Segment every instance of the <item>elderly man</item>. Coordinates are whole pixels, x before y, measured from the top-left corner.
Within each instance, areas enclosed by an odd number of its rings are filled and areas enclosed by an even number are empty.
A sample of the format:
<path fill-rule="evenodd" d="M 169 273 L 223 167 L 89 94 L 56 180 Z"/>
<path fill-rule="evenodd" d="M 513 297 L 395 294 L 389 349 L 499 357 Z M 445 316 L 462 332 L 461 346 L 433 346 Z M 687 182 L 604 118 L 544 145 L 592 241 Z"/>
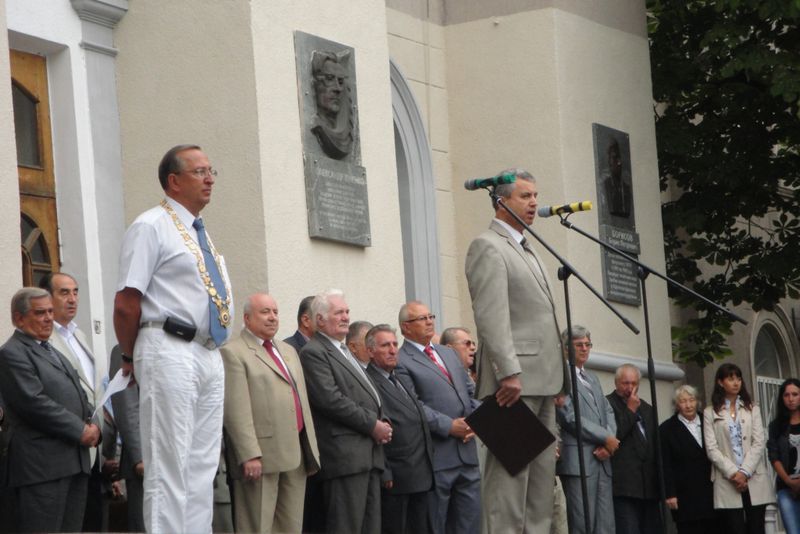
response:
<path fill-rule="evenodd" d="M 447 532 L 476 533 L 480 531 L 480 471 L 474 434 L 464 420 L 480 403 L 473 398 L 474 386 L 456 353 L 448 347 L 432 343 L 435 317 L 423 302 L 413 301 L 402 305 L 399 314 L 399 322 L 405 340 L 400 352 L 397 374 L 422 403 L 432 436 L 434 455 L 435 489 L 431 494 L 433 532 L 440 534 Z"/>
<path fill-rule="evenodd" d="M 488 228 L 470 244 L 466 260 L 466 272 L 479 344 L 477 356 L 477 389 L 479 398 L 495 394 L 499 406 L 510 406 L 521 399 L 551 432 L 556 433 L 554 395 L 561 392 L 564 382 L 565 368 L 550 282 L 543 263 L 523 234 L 524 227 L 511 213 L 529 225 L 533 223 L 536 213 L 538 193 L 533 175 L 522 169 L 507 169 L 501 173 L 515 176 L 516 182 L 497 186 L 495 192 L 510 212 L 498 203 L 494 203 L 495 217 Z M 510 531 L 549 534 L 553 507 L 553 486 L 556 453 L 555 443 L 515 476 L 510 475 L 491 452 L 487 454 L 482 491 L 487 534 Z"/>
<path fill-rule="evenodd" d="M 661 531 L 658 506 L 657 473 L 655 450 L 655 422 L 651 405 L 637 396 L 642 372 L 632 364 L 624 364 L 615 371 L 615 391 L 606 396 L 614 412 L 617 430 L 616 435 L 620 442 L 619 448 L 612 458 L 613 478 L 613 495 L 616 530 L 619 534 L 643 534 Z"/>
<path fill-rule="evenodd" d="M 345 340 L 348 347 L 365 370 L 371 361 L 371 356 L 365 344 L 365 337 L 367 333 L 374 325 L 367 321 L 356 321 L 350 324 L 347 335 Z"/>
<path fill-rule="evenodd" d="M 103 382 L 107 375 L 107 358 L 95 359 L 86 336 L 78 327 L 74 320 L 78 312 L 79 298 L 79 290 L 77 282 L 71 275 L 64 273 L 49 273 L 40 281 L 40 286 L 51 294 L 53 300 L 54 316 L 54 328 L 49 341 L 53 347 L 68 359 L 78 374 L 81 385 L 91 403 L 96 406 L 100 401 L 104 391 Z M 102 493 L 103 477 L 101 473 L 101 456 L 96 449 L 90 449 L 90 458 L 92 469 L 89 481 L 86 508 L 84 518 L 83 531 L 98 531 L 102 529 Z M 101 413 L 93 421 L 102 429 L 103 418 Z"/>
<path fill-rule="evenodd" d="M 380 532 L 380 474 L 384 466 L 384 454 L 381 445 L 391 442 L 392 428 L 384 419 L 381 401 L 375 386 L 344 342 L 349 326 L 349 308 L 341 291 L 332 289 L 315 296 L 311 308 L 317 331 L 301 352 L 301 362 L 305 373 L 309 399 L 320 450 L 321 472 L 326 520 L 326 532 L 348 534 Z"/>
<path fill-rule="evenodd" d="M 294 348 L 298 353 L 307 342 L 314 332 L 314 326 L 310 311 L 310 306 L 314 296 L 308 296 L 302 299 L 298 307 L 297 316 L 297 328 L 294 334 L 284 339 L 284 341 Z"/>
<path fill-rule="evenodd" d="M 430 532 L 429 493 L 433 486 L 432 445 L 424 409 L 395 375 L 394 370 L 397 365 L 398 344 L 394 329 L 383 323 L 370 329 L 365 338 L 365 344 L 372 360 L 367 371 L 378 389 L 384 404 L 384 410 L 391 422 L 393 430 L 393 440 L 385 446 L 386 466 L 382 478 L 382 533 L 413 534 Z"/>
<path fill-rule="evenodd" d="M 217 173 L 202 150 L 197 145 L 179 145 L 169 150 L 162 159 L 157 173 L 166 197 L 160 205 L 141 214 L 126 231 L 121 250 L 118 289 L 115 301 L 114 324 L 120 347 L 123 373 L 131 373 L 136 366 L 136 378 L 140 386 L 140 424 L 144 467 L 144 518 L 148 532 L 210 532 L 213 513 L 213 483 L 220 457 L 224 393 L 224 370 L 218 348 L 229 338 L 232 309 L 232 297 L 224 260 L 210 240 L 200 213 L 209 202 Z"/>
<path fill-rule="evenodd" d="M 53 306 L 49 292 L 40 288 L 23 288 L 14 295 L 11 302 L 12 318 L 16 331 L 0 350 L 0 387 L 12 431 L 8 451 L 7 485 L 16 493 L 17 530 L 21 532 L 75 532 L 81 530 L 86 501 L 88 477 L 91 468 L 88 448 L 96 446 L 100 439 L 100 428 L 89 421 L 92 409 L 75 370 L 68 360 L 49 344 L 53 326 Z"/>
<path fill-rule="evenodd" d="M 226 459 L 233 485 L 235 527 L 237 532 L 301 532 L 306 477 L 320 469 L 316 438 L 306 393 L 305 380 L 297 353 L 286 343 L 273 339 L 279 328 L 278 306 L 270 294 L 256 293 L 247 298 L 244 308 L 244 327 L 238 337 L 221 349 L 226 376 L 224 423 L 226 434 Z"/>
<path fill-rule="evenodd" d="M 473 368 L 475 355 L 477 351 L 477 345 L 472 337 L 471 333 L 466 327 L 449 327 L 442 332 L 440 339 L 440 344 L 445 345 L 451 348 L 458 354 L 459 358 L 464 366 L 468 371 Z"/>
<path fill-rule="evenodd" d="M 590 331 L 579 325 L 573 325 L 571 335 L 565 329 L 562 333 L 562 343 L 565 348 L 571 342 L 574 348 L 581 417 L 583 454 L 585 463 L 588 500 L 590 534 L 614 534 L 615 528 L 611 487 L 612 475 L 610 458 L 620 445 L 616 435 L 616 423 L 613 409 L 604 395 L 598 377 L 585 368 L 592 344 Z M 557 418 L 561 431 L 562 443 L 560 456 L 556 468 L 564 489 L 567 506 L 569 532 L 586 534 L 580 475 L 579 460 L 576 435 L 574 401 L 569 394 L 557 409 Z"/>

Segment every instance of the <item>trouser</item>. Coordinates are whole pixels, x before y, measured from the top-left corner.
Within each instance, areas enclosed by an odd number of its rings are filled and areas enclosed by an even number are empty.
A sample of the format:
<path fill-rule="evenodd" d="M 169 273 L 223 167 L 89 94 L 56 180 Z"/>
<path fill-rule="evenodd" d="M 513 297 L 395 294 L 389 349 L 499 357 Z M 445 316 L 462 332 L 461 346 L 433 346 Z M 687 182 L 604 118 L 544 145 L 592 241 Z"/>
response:
<path fill-rule="evenodd" d="M 742 508 L 728 509 L 718 509 L 718 513 L 726 533 L 735 534 L 764 534 L 765 530 L 765 517 L 766 505 L 752 506 L 749 491 L 741 493 L 743 506 Z"/>
<path fill-rule="evenodd" d="M 134 352 L 135 374 L 140 387 L 140 427 L 144 468 L 144 487 L 143 512 L 147 533 L 211 533 L 213 509 L 213 483 L 220 456 L 224 395 L 224 369 L 219 351 L 207 349 L 197 343 L 185 341 L 156 328 L 143 328 L 139 332 Z"/>
<path fill-rule="evenodd" d="M 661 526 L 657 499 L 645 499 L 625 497 L 613 497 L 614 512 L 617 534 L 648 534 L 661 532 Z"/>
<path fill-rule="evenodd" d="M 23 486 L 16 488 L 17 523 L 16 528 L 18 532 L 80 532 L 82 527 L 84 512 L 86 504 L 88 476 L 83 473 L 51 481 Z"/>
<path fill-rule="evenodd" d="M 237 479 L 233 481 L 235 528 L 237 532 L 282 533 L 301 533 L 306 479 L 306 469 L 302 462 L 298 467 L 290 471 L 274 473 L 263 473 L 259 480 L 247 480 Z"/>

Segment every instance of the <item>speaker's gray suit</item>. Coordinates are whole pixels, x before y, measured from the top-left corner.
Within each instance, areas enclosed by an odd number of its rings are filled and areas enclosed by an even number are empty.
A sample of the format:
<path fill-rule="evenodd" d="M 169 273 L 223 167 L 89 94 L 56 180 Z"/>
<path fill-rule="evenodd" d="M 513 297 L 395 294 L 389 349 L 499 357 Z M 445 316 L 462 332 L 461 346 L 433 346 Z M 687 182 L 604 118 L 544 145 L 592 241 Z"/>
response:
<path fill-rule="evenodd" d="M 10 427 L 7 481 L 9 488 L 16 488 L 18 499 L 19 531 L 80 531 L 85 507 L 87 476 L 91 468 L 88 449 L 80 444 L 85 422 L 93 412 L 75 370 L 67 359 L 56 351 L 44 348 L 33 338 L 17 330 L 0 349 L 0 383 Z M 51 484 L 53 489 L 46 492 L 53 497 L 53 505 L 44 508 L 30 507 L 31 501 L 28 495 L 41 495 L 45 484 Z M 63 483 L 69 479 L 77 481 Z"/>
<path fill-rule="evenodd" d="M 494 220 L 488 229 L 472 241 L 466 257 L 466 272 L 478 338 L 478 351 L 476 355 L 478 398 L 493 395 L 499 387 L 501 379 L 518 374 L 522 387 L 522 399 L 551 431 L 555 433 L 555 411 L 551 396 L 561 391 L 564 383 L 565 369 L 560 343 L 560 337 L 551 290 L 543 264 L 535 253 L 526 252 L 522 247 L 498 221 Z M 555 473 L 555 444 L 543 452 L 515 477 L 510 476 L 491 453 L 487 454 L 482 491 L 484 519 L 488 533 L 503 532 L 520 532 L 549 534 L 553 507 L 553 488 Z"/>
<path fill-rule="evenodd" d="M 616 423 L 613 409 L 603 393 L 597 375 L 585 370 L 586 378 L 590 385 L 588 388 L 578 379 L 579 406 L 582 426 L 583 454 L 586 471 L 586 478 L 591 534 L 614 534 L 615 530 L 612 484 L 611 458 L 601 461 L 592 454 L 598 446 L 603 446 L 607 437 L 616 435 Z M 556 470 L 561 479 L 567 501 L 569 529 L 571 533 L 585 534 L 585 527 L 580 480 L 579 453 L 577 442 L 573 399 L 568 395 L 563 406 L 556 409 L 557 420 L 561 430 L 562 446 Z"/>
<path fill-rule="evenodd" d="M 340 532 L 350 534 L 380 532 L 380 474 L 385 462 L 382 446 L 376 444 L 371 435 L 377 421 L 384 418 L 382 410 L 372 388 L 345 357 L 325 336 L 317 332 L 302 349 L 300 359 L 305 376 L 309 403 L 317 436 L 326 513 L 326 532 Z"/>
<path fill-rule="evenodd" d="M 432 345 L 452 377 L 452 384 L 427 355 L 407 341 L 401 347 L 395 372 L 406 388 L 419 398 L 425 412 L 433 443 L 433 464 L 436 488 L 431 497 L 434 531 L 438 534 L 446 530 L 450 532 L 467 533 L 479 531 L 480 493 L 477 447 L 474 438 L 465 444 L 461 439 L 449 435 L 453 419 L 469 416 L 480 403 L 473 398 L 474 387 L 458 357 L 451 348 L 441 345 Z"/>

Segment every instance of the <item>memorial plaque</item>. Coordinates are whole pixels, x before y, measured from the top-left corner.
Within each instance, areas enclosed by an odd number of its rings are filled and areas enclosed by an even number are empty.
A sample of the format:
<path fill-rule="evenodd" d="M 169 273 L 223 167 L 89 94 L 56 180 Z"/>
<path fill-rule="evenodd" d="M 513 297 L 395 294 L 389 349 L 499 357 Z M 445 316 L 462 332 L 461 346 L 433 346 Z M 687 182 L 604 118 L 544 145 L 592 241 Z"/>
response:
<path fill-rule="evenodd" d="M 371 245 L 366 174 L 366 170 L 361 166 L 360 141 L 358 122 L 354 48 L 298 31 L 294 33 L 298 86 L 309 231 L 310 237 L 337 241 L 365 247 Z"/>
<path fill-rule="evenodd" d="M 600 239 L 635 257 L 639 254 L 639 237 L 635 230 L 635 218 L 629 138 L 628 134 L 599 124 L 592 124 L 593 130 L 596 176 L 596 187 L 599 211 Z M 601 264 L 603 275 L 604 295 L 608 300 L 637 306 L 641 304 L 641 297 L 637 266 L 615 253 L 603 249 Z"/>

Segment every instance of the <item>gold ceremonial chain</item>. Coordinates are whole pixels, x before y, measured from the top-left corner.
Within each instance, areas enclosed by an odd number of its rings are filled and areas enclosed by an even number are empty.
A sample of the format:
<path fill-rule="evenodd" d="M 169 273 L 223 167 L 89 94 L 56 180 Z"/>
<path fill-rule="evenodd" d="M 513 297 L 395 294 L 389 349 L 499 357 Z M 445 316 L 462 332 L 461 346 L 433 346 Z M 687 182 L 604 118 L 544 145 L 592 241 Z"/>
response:
<path fill-rule="evenodd" d="M 207 292 L 218 309 L 220 324 L 227 328 L 231 323 L 230 307 L 231 301 L 231 291 L 228 282 L 223 276 L 218 254 L 210 238 L 206 233 L 206 238 L 213 256 L 219 272 L 225 286 L 227 295 L 225 301 L 221 299 L 217 290 L 214 286 L 210 276 L 205 266 L 204 258 L 200 248 L 188 232 L 184 224 L 181 222 L 173 208 L 172 208 L 165 199 L 161 201 L 161 205 L 171 217 L 176 227 L 188 249 L 193 253 L 196 258 L 199 272 Z"/>

